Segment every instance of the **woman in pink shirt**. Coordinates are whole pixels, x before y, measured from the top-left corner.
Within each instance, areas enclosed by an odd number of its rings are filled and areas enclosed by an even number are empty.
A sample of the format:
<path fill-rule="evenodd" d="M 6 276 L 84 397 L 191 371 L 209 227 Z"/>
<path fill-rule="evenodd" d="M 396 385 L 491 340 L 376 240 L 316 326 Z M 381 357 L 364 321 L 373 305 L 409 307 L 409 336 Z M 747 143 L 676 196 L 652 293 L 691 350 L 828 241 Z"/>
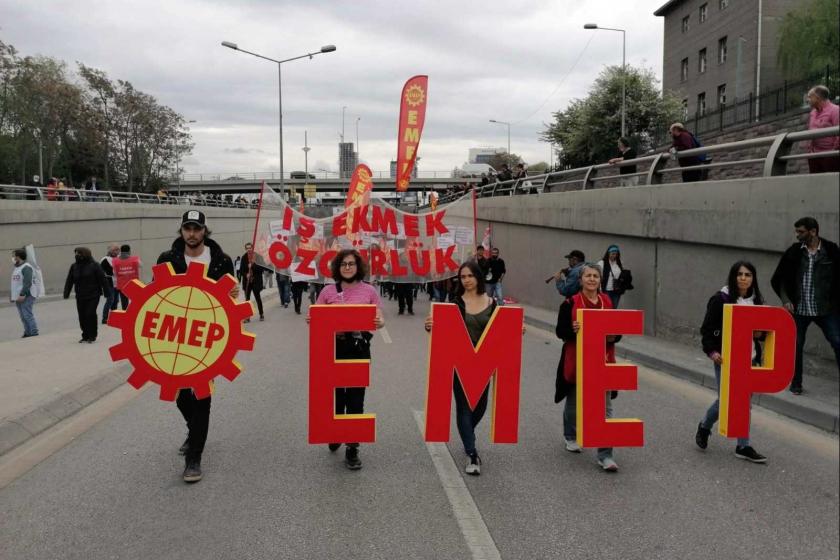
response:
<path fill-rule="evenodd" d="M 375 321 L 376 328 L 382 328 L 384 324 L 378 290 L 363 280 L 367 274 L 367 268 L 359 252 L 350 248 L 339 252 L 330 264 L 331 274 L 335 284 L 327 285 L 319 294 L 316 304 L 372 304 L 378 306 Z M 370 343 L 373 333 L 355 331 L 336 334 L 336 359 L 370 359 Z M 365 387 L 360 387 L 336 388 L 335 401 L 335 414 L 362 414 L 364 410 Z M 359 443 L 346 443 L 345 458 L 344 462 L 347 469 L 358 470 L 362 465 L 359 455 Z M 342 443 L 332 443 L 328 445 L 331 452 L 337 451 Z"/>

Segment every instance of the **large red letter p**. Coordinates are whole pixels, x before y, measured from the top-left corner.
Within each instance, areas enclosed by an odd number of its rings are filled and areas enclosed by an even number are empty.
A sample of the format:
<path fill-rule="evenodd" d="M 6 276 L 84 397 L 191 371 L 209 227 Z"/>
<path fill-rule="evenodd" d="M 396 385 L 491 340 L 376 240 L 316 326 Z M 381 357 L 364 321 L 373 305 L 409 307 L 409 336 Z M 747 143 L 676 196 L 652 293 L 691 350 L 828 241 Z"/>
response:
<path fill-rule="evenodd" d="M 357 414 L 335 415 L 335 388 L 340 387 L 366 387 L 369 383 L 369 359 L 337 360 L 335 356 L 335 335 L 339 332 L 375 330 L 376 305 L 314 305 L 309 308 L 310 318 L 310 368 L 309 391 L 309 444 L 360 442 L 359 443 L 375 442 L 375 414 Z"/>
<path fill-rule="evenodd" d="M 720 435 L 732 438 L 749 438 L 750 414 L 750 401 L 752 393 L 774 393 L 784 390 L 790 382 L 794 373 L 796 328 L 792 317 L 784 308 L 774 307 L 725 304 L 724 309 L 722 341 L 722 362 L 720 386 Z M 768 331 L 765 343 L 763 365 L 752 367 L 752 355 L 755 331 Z"/>

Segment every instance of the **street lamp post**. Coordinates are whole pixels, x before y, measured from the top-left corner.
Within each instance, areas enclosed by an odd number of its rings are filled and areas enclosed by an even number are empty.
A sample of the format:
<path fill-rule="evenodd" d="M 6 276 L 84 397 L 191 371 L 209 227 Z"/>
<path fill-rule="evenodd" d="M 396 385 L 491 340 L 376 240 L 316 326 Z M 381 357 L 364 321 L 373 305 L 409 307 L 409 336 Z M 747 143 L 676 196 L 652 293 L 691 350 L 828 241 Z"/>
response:
<path fill-rule="evenodd" d="M 588 23 L 584 25 L 584 29 L 593 30 L 604 30 L 620 32 L 622 33 L 622 98 L 621 121 L 621 136 L 626 138 L 626 31 L 623 29 L 599 27 L 596 23 Z"/>
<path fill-rule="evenodd" d="M 308 185 L 309 176 L 308 171 L 308 152 L 312 149 L 308 145 L 308 131 L 305 131 L 305 144 L 302 149 L 304 153 L 305 157 L 305 181 L 303 190 L 303 194 L 301 200 L 302 200 L 306 193 L 306 189 Z"/>
<path fill-rule="evenodd" d="M 283 135 L 282 122 L 283 118 L 282 109 L 282 74 L 281 67 L 282 63 L 288 62 L 304 58 L 312 59 L 315 55 L 325 53 L 336 51 L 335 45 L 325 45 L 318 51 L 282 60 L 278 60 L 239 48 L 237 44 L 228 41 L 224 41 L 220 44 L 225 47 L 257 57 L 277 64 L 278 70 L 278 95 L 279 117 L 279 151 L 280 183 L 281 193 L 285 195 L 285 190 L 283 158 Z"/>
<path fill-rule="evenodd" d="M 507 128 L 507 150 L 509 158 L 511 154 L 510 145 L 510 130 L 511 124 L 508 122 L 491 119 L 490 118 L 489 122 L 499 124 L 505 125 Z"/>
<path fill-rule="evenodd" d="M 359 136 L 359 122 L 361 118 L 362 117 L 357 117 L 355 123 L 356 143 L 355 147 L 356 147 L 357 163 L 358 165 L 358 160 L 360 159 Z"/>

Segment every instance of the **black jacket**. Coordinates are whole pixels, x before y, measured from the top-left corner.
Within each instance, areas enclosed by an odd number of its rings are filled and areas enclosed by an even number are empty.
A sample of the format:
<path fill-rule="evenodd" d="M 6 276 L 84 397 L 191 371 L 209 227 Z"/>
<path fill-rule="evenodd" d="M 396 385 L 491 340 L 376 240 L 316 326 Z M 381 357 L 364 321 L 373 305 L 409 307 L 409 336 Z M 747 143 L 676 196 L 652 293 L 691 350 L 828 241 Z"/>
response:
<path fill-rule="evenodd" d="M 204 242 L 211 254 L 211 261 L 206 275 L 213 280 L 218 280 L 226 274 L 234 275 L 234 268 L 231 258 L 226 254 L 222 250 L 218 243 L 209 238 L 205 238 Z M 187 266 L 184 254 L 185 247 L 185 243 L 183 239 L 179 237 L 173 243 L 171 249 L 162 253 L 157 260 L 157 265 L 166 262 L 171 263 L 175 273 L 180 274 L 186 273 Z"/>
<path fill-rule="evenodd" d="M 107 295 L 111 288 L 107 279 L 100 265 L 91 259 L 87 259 L 80 262 L 76 262 L 71 265 L 65 284 L 63 296 L 66 300 L 75 286 L 75 299 L 88 299 L 97 298 L 101 295 Z"/>
<path fill-rule="evenodd" d="M 821 238 L 822 247 L 826 250 L 826 256 L 815 262 L 814 281 L 818 287 L 817 292 L 821 297 L 817 305 L 831 312 L 840 312 L 840 251 L 837 244 Z M 800 304 L 802 274 L 801 267 L 803 252 L 808 250 L 801 247 L 801 243 L 797 242 L 791 245 L 784 253 L 771 279 L 771 285 L 776 294 L 785 302 L 782 296 L 782 290 L 789 302 L 795 305 Z"/>
<path fill-rule="evenodd" d="M 249 264 L 247 252 L 241 257 L 239 274 L 240 274 L 243 285 L 243 289 L 249 289 L 256 292 L 264 290 L 263 274 L 266 269 L 259 264 L 259 256 L 256 257 L 257 262 L 252 263 L 251 270 L 252 274 L 250 284 L 247 279 Z"/>

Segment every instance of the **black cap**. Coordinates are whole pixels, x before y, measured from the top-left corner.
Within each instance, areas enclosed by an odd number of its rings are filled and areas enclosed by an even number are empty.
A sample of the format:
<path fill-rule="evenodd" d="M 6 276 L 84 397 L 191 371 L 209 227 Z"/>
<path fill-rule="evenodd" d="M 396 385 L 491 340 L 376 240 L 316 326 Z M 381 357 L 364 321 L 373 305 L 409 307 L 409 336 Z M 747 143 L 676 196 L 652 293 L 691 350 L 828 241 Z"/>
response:
<path fill-rule="evenodd" d="M 195 224 L 206 228 L 206 218 L 204 213 L 200 211 L 196 210 L 189 210 L 183 214 L 182 219 L 182 226 L 189 224 Z"/>
<path fill-rule="evenodd" d="M 579 261 L 585 261 L 585 256 L 583 252 L 579 250 L 574 250 L 569 253 L 563 257 L 566 258 L 576 257 Z"/>

